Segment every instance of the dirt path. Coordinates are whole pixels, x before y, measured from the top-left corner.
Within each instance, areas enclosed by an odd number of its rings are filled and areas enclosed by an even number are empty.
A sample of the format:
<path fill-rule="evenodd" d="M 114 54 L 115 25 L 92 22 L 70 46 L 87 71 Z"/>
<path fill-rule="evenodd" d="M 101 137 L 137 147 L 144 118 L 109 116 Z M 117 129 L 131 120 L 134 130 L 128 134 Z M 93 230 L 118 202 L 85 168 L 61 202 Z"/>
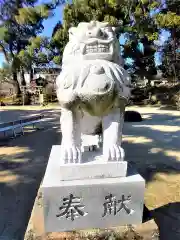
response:
<path fill-rule="evenodd" d="M 180 149 L 180 113 L 176 111 L 169 111 L 159 110 L 155 108 L 129 108 L 141 111 L 144 121 L 139 123 L 125 123 L 123 143 L 126 154 L 126 159 L 134 165 L 146 180 L 146 189 L 145 201 L 146 205 L 152 212 L 156 219 L 158 224 L 161 225 L 165 215 L 171 216 L 168 224 L 168 231 L 172 227 L 176 228 L 175 233 L 178 227 L 173 223 L 172 219 L 180 219 L 180 213 L 178 209 L 180 209 Z M 20 137 L 1 146 L 0 151 L 0 240 L 23 240 L 23 235 L 25 231 L 37 192 L 44 173 L 52 145 L 60 143 L 59 122 L 59 113 L 57 109 L 43 109 L 39 110 L 31 109 L 18 110 L 0 111 L 0 121 L 6 121 L 3 119 L 9 119 L 41 113 L 45 114 L 44 130 L 26 133 L 24 137 Z M 179 239 L 171 235 L 173 240 Z"/>
<path fill-rule="evenodd" d="M 151 215 L 155 220 L 160 230 L 160 239 L 165 240 L 180 240 L 180 112 L 176 111 L 160 110 L 156 108 L 149 108 L 132 108 L 141 112 L 142 115 L 145 120 L 139 123 L 126 123 L 124 131 L 124 147 L 126 151 L 126 159 L 135 166 L 146 181 L 145 204 L 148 209 L 151 210 Z"/>
<path fill-rule="evenodd" d="M 173 202 L 177 202 L 180 198 L 179 194 L 176 189 L 180 189 L 180 119 L 180 112 L 176 111 L 165 111 L 154 108 L 134 108 L 133 109 L 140 111 L 144 119 L 144 121 L 137 123 L 125 123 L 123 143 L 126 153 L 127 160 L 134 163 L 147 182 L 146 203 L 149 209 L 154 209 Z M 151 194 L 152 192 L 156 195 L 155 196 Z M 160 190 L 161 194 L 158 194 Z"/>

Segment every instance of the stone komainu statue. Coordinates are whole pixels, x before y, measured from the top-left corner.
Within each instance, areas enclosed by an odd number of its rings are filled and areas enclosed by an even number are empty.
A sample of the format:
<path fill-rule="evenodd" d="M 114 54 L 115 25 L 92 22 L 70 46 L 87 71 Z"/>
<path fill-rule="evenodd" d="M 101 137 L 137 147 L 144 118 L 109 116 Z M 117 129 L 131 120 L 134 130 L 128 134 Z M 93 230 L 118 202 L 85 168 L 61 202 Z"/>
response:
<path fill-rule="evenodd" d="M 81 134 L 94 134 L 100 123 L 102 123 L 103 135 L 103 157 L 105 161 L 111 160 L 118 161 L 124 159 L 124 151 L 121 145 L 122 134 L 125 106 L 130 96 L 130 79 L 127 73 L 121 64 L 119 40 L 116 38 L 115 29 L 108 24 L 96 21 L 92 21 L 88 23 L 84 22 L 80 23 L 77 27 L 73 27 L 69 29 L 69 41 L 64 50 L 62 64 L 62 71 L 58 77 L 56 82 L 57 88 L 57 95 L 61 109 L 61 115 L 60 119 L 62 135 L 61 150 L 61 158 L 70 162 L 81 162 Z"/>

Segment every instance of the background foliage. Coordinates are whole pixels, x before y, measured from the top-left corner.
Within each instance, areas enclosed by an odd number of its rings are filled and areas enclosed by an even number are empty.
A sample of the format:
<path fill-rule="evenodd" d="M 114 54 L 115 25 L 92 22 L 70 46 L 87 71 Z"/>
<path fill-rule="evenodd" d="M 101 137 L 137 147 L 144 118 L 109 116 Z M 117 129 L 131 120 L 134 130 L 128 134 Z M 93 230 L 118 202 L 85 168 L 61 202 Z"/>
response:
<path fill-rule="evenodd" d="M 32 73 L 33 66 L 48 66 L 54 64 L 61 65 L 62 55 L 65 46 L 68 40 L 68 27 L 75 26 L 80 22 L 93 20 L 108 21 L 113 25 L 117 27 L 117 37 L 124 37 L 125 41 L 121 46 L 121 53 L 125 60 L 125 67 L 136 81 L 145 77 L 149 80 L 153 79 L 159 69 L 163 72 L 163 76 L 176 81 L 180 80 L 180 64 L 179 60 L 180 50 L 180 0 L 84 0 L 74 0 L 70 1 L 56 0 L 47 2 L 39 5 L 37 0 L 4 0 L 0 0 L 0 50 L 3 54 L 7 64 L 0 70 L 0 78 L 5 80 L 11 77 L 16 85 L 18 92 L 20 92 L 19 82 L 16 75 L 20 73 L 21 79 L 20 84 L 25 85 L 24 72 Z M 63 21 L 58 21 L 54 27 L 51 38 L 42 35 L 43 27 L 43 21 L 53 16 L 55 8 L 61 4 L 65 4 L 63 15 Z M 169 37 L 165 43 L 159 43 L 159 39 L 163 29 L 169 32 Z M 161 65 L 156 67 L 155 56 L 158 53 L 161 58 Z"/>

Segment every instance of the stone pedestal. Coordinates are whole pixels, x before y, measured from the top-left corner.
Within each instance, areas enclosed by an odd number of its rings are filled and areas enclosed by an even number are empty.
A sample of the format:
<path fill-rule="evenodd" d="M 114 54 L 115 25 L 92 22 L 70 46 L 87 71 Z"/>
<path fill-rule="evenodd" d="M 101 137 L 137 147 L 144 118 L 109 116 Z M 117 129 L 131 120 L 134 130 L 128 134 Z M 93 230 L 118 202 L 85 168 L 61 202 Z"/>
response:
<path fill-rule="evenodd" d="M 101 150 L 97 148 L 95 151 L 84 151 L 82 155 L 82 163 L 78 164 L 74 164 L 72 163 L 68 164 L 64 164 L 64 163 L 60 158 L 61 145 L 56 145 L 52 147 L 50 158 L 51 160 L 52 158 L 52 162 L 56 162 L 56 167 L 58 168 L 59 180 L 70 180 L 91 179 L 102 178 L 121 177 L 125 177 L 127 172 L 127 163 L 126 161 L 104 162 L 101 154 Z M 53 168 L 51 174 L 53 174 L 54 170 L 53 165 L 52 167 Z M 88 145 L 84 147 L 88 148 Z M 97 147 L 97 145 L 93 145 L 95 146 Z"/>
<path fill-rule="evenodd" d="M 71 165 L 63 166 L 59 164 L 59 157 L 58 152 L 61 146 L 53 146 L 48 164 L 41 188 L 43 196 L 44 218 L 46 232 L 58 232 L 82 229 L 99 228 L 106 228 L 129 224 L 136 224 L 141 223 L 143 210 L 145 183 L 144 179 L 139 174 L 127 172 L 127 176 L 120 176 L 121 168 L 124 169 L 128 166 L 126 162 L 115 163 L 89 163 L 81 166 Z M 97 173 L 96 169 L 101 169 L 101 176 L 99 177 L 93 178 L 89 175 L 93 174 L 93 169 Z M 79 171 L 81 179 L 77 179 L 78 168 L 82 170 Z M 108 178 L 108 172 L 105 166 L 108 166 L 110 174 Z M 67 179 L 62 181 L 62 174 Z M 63 174 L 66 170 L 68 174 Z M 92 172 L 88 172 L 90 168 Z M 75 177 L 73 180 L 73 173 Z M 71 180 L 67 180 L 68 177 Z"/>

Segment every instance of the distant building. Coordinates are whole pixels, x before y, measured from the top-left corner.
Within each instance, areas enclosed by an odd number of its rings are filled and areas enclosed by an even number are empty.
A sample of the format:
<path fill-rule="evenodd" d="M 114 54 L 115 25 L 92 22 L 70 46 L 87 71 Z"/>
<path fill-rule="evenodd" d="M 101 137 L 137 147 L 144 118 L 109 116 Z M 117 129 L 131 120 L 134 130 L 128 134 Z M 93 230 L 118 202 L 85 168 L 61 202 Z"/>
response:
<path fill-rule="evenodd" d="M 55 88 L 55 81 L 57 77 L 61 71 L 61 67 L 55 67 L 43 68 L 39 68 L 35 67 L 37 68 L 33 68 L 32 72 L 25 72 L 24 76 L 26 84 L 26 86 L 34 85 L 35 86 L 37 82 L 40 82 L 39 79 L 41 79 L 41 84 L 43 81 L 43 79 L 48 83 L 48 87 L 53 88 Z M 16 94 L 16 89 L 14 83 L 12 79 L 9 79 L 9 81 L 0 83 L 0 91 L 1 95 L 3 95 L 7 96 Z M 18 77 L 18 80 L 20 86 L 21 84 L 21 77 L 20 72 L 17 77 Z M 43 85 L 42 83 L 41 86 Z M 32 81 L 32 85 L 31 83 Z"/>
<path fill-rule="evenodd" d="M 9 81 L 7 82 L 1 82 L 0 85 L 0 96 L 9 96 L 14 94 L 15 92 L 15 87 L 13 81 Z"/>
<path fill-rule="evenodd" d="M 59 74 L 61 71 L 61 67 L 57 68 L 58 67 L 54 68 L 56 67 L 52 68 L 53 67 L 49 68 L 47 68 L 43 67 L 45 68 L 41 68 L 35 67 L 37 68 L 33 68 L 33 72 L 34 76 L 36 74 Z"/>
<path fill-rule="evenodd" d="M 54 67 L 44 68 L 36 67 L 32 69 L 32 73 L 25 73 L 25 80 L 27 85 L 30 85 L 31 81 L 34 81 L 40 78 L 43 79 L 45 79 L 48 83 L 53 84 L 55 80 L 60 73 L 61 71 L 61 67 L 57 68 L 57 67 L 52 68 Z"/>

